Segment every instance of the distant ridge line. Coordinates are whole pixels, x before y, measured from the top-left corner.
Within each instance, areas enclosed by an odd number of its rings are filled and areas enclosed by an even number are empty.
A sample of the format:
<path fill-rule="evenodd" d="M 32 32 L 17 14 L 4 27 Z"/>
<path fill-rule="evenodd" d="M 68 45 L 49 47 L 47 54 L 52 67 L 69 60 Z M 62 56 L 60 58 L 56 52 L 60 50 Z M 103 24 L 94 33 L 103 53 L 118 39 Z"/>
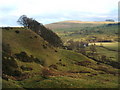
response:
<path fill-rule="evenodd" d="M 119 22 L 114 22 L 102 21 L 79 21 L 71 20 L 67 20 L 69 21 L 65 21 L 55 22 L 56 23 L 98 23 L 96 24 L 100 23 L 102 24 L 105 23 L 107 24 L 112 23 L 117 23 Z M 50 23 L 53 24 L 55 23 Z"/>

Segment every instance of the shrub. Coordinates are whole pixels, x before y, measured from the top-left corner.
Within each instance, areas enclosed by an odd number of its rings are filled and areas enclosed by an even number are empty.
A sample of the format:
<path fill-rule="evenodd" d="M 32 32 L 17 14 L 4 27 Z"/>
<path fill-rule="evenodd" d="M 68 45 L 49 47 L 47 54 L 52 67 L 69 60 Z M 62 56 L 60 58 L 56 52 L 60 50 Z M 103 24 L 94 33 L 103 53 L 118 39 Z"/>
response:
<path fill-rule="evenodd" d="M 3 55 L 3 66 L 10 66 L 14 68 L 18 68 L 17 62 L 13 59 L 15 58 L 8 56 L 10 57 L 7 57 Z M 6 57 L 6 58 L 5 59 L 5 57 Z"/>
<path fill-rule="evenodd" d="M 102 62 L 103 61 L 107 60 L 107 56 L 103 55 L 101 57 Z"/>
<path fill-rule="evenodd" d="M 61 66 L 66 66 L 66 65 L 60 62 L 57 62 L 59 63 L 55 63 Z"/>
<path fill-rule="evenodd" d="M 43 45 L 43 48 L 46 49 L 48 47 L 45 45 Z"/>
<path fill-rule="evenodd" d="M 8 78 L 7 75 L 3 74 L 2 75 L 2 79 L 7 80 L 8 82 Z"/>
<path fill-rule="evenodd" d="M 33 39 L 33 37 L 30 37 L 30 39 Z"/>
<path fill-rule="evenodd" d="M 83 66 L 87 66 L 91 64 L 91 62 L 89 61 L 83 61 L 79 62 L 75 63 L 75 64 Z"/>
<path fill-rule="evenodd" d="M 49 66 L 50 68 L 57 69 L 57 65 L 56 65 L 53 64 Z"/>
<path fill-rule="evenodd" d="M 34 58 L 34 62 L 38 63 L 42 65 L 44 65 L 44 61 L 37 58 Z"/>
<path fill-rule="evenodd" d="M 26 52 L 23 52 L 19 53 L 15 54 L 15 55 L 17 59 L 23 62 L 34 62 L 38 63 L 42 65 L 44 65 L 44 61 L 34 57 L 33 55 L 28 56 Z"/>
<path fill-rule="evenodd" d="M 55 52 L 58 52 L 56 49 Z"/>
<path fill-rule="evenodd" d="M 20 68 L 23 70 L 28 71 L 34 70 L 30 67 L 27 67 L 22 65 Z"/>
<path fill-rule="evenodd" d="M 22 73 L 18 70 L 16 70 L 13 72 L 13 76 L 17 76 L 18 77 L 22 76 Z"/>
<path fill-rule="evenodd" d="M 50 69 L 45 67 L 44 69 L 43 67 L 41 74 L 43 78 L 47 78 L 52 75 L 52 73 Z"/>
<path fill-rule="evenodd" d="M 17 34 L 21 32 L 17 30 L 15 31 Z"/>
<path fill-rule="evenodd" d="M 22 61 L 25 62 L 33 62 L 33 59 L 28 56 L 26 52 L 22 52 L 18 54 L 15 54 L 16 58 L 17 58 Z"/>
<path fill-rule="evenodd" d="M 18 72 L 18 65 L 14 58 L 14 57 L 8 55 L 3 53 L 2 60 L 3 60 L 2 65 L 3 63 L 2 68 L 3 73 L 11 76 L 20 76 L 22 74 L 19 70 Z"/>
<path fill-rule="evenodd" d="M 37 38 L 37 36 L 34 36 L 34 38 Z"/>
<path fill-rule="evenodd" d="M 60 58 L 59 61 L 62 61 Z"/>
<path fill-rule="evenodd" d="M 7 30 L 14 29 L 12 27 L 3 27 L 1 28 Z"/>

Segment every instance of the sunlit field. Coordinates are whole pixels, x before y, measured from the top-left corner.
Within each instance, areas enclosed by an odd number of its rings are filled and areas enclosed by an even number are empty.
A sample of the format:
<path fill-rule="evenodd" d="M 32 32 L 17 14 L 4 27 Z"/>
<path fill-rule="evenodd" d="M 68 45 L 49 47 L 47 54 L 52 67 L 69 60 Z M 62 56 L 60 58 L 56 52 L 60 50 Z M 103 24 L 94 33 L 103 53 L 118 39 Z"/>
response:
<path fill-rule="evenodd" d="M 100 46 L 101 46 L 105 47 L 109 49 L 118 51 L 118 49 L 119 43 L 117 42 L 108 42 L 110 43 L 106 42 L 99 42 L 95 43 L 95 45 Z M 90 43 L 90 45 L 94 44 L 94 43 Z"/>

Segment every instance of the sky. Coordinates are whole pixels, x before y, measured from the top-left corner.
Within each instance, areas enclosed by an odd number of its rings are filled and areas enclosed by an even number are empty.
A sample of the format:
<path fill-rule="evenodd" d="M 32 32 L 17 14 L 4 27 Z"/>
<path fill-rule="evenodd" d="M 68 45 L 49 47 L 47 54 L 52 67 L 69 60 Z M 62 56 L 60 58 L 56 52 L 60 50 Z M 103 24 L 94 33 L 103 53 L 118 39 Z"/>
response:
<path fill-rule="evenodd" d="M 107 19 L 114 19 L 116 22 L 118 19 L 118 4 L 119 0 L 1 0 L 0 3 L 0 27 L 3 26 L 19 26 L 19 24 L 17 22 L 18 18 L 22 15 L 26 15 L 29 17 L 34 19 L 43 24 L 47 24 L 56 22 L 61 21 L 70 20 L 87 21 L 104 21 Z"/>

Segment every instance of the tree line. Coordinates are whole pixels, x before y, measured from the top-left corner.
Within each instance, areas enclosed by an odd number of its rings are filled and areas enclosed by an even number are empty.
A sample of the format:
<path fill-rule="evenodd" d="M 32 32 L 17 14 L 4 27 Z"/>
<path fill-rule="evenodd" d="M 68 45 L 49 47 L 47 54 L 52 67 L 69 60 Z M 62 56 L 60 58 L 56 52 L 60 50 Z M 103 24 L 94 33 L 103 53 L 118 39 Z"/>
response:
<path fill-rule="evenodd" d="M 61 38 L 55 33 L 51 30 L 47 28 L 42 24 L 35 20 L 35 19 L 27 17 L 26 15 L 22 15 L 22 17 L 21 15 L 17 22 L 21 25 L 22 25 L 26 28 L 30 29 L 39 35 L 45 40 L 49 43 L 54 46 L 59 47 L 63 45 Z"/>

